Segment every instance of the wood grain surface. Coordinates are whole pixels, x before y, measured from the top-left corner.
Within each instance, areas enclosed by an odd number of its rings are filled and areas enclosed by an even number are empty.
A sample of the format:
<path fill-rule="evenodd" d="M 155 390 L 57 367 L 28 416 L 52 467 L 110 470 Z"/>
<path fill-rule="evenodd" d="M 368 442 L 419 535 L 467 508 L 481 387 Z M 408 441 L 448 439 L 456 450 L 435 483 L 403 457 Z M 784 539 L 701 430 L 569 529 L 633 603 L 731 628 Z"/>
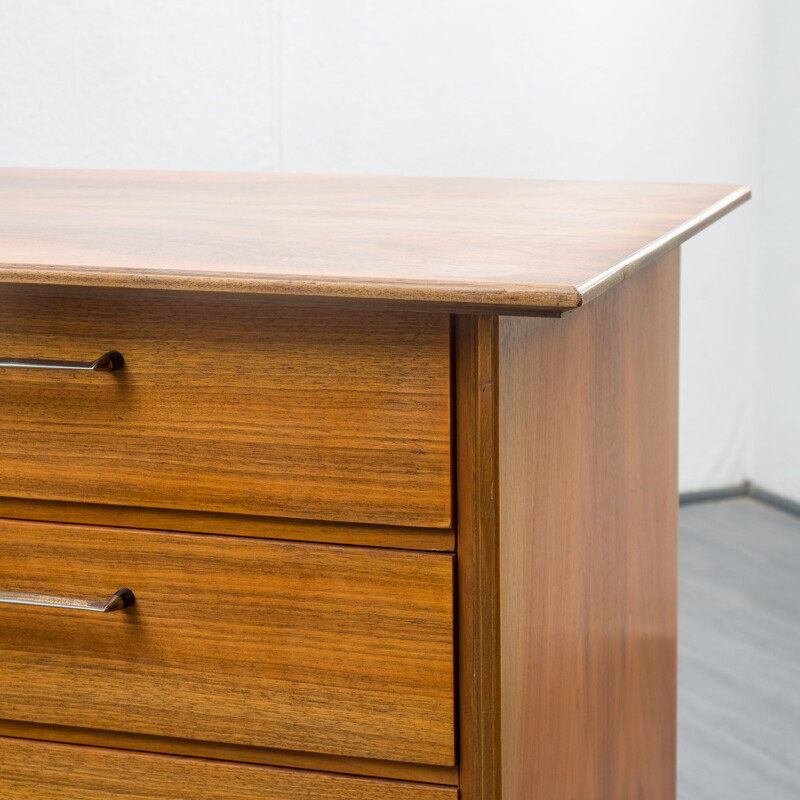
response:
<path fill-rule="evenodd" d="M 459 782 L 459 769 L 457 765 L 445 766 L 362 758 L 213 742 L 122 732 L 24 722 L 0 718 L 0 737 L 6 737 L 171 755 L 187 756 L 246 763 L 400 780 L 458 786 Z"/>
<path fill-rule="evenodd" d="M 0 518 L 6 518 L 132 528 L 140 528 L 313 542 L 389 548 L 451 552 L 455 550 L 455 535 L 452 529 L 409 527 L 369 524 L 328 522 L 324 520 L 304 520 L 164 509 L 0 497 Z"/>
<path fill-rule="evenodd" d="M 506 313 L 560 312 L 582 305 L 748 199 L 748 187 L 629 183 L 589 183 L 519 180 L 156 172 L 69 171 L 4 169 L 0 171 L 0 282 L 47 283 L 253 293 L 347 300 L 394 301 L 455 310 L 494 310 Z"/>
<path fill-rule="evenodd" d="M 460 787 L 462 800 L 499 800 L 501 791 L 500 730 L 500 585 L 497 499 L 498 495 L 497 316 L 458 316 L 455 324 L 457 496 L 458 643 Z M 506 423 L 513 426 L 516 422 L 510 418 Z"/>
<path fill-rule="evenodd" d="M 232 764 L 218 761 L 162 756 L 4 738 L 0 740 L 0 784 L 3 800 L 309 800 L 457 800 L 458 792 L 456 788 L 395 781 L 384 781 L 296 770 Z"/>
<path fill-rule="evenodd" d="M 679 257 L 676 250 L 583 310 L 562 320 L 499 319 L 499 342 L 501 651 L 503 798 L 579 798 L 583 800 L 673 800 L 675 795 L 677 555 L 677 428 Z"/>
<path fill-rule="evenodd" d="M 0 606 L 0 714 L 14 720 L 357 757 L 445 765 L 455 764 L 453 556 L 447 555 L 201 535 L 131 531 L 1 520 L 0 590 L 102 599 L 124 585 L 135 591 L 136 603 L 130 610 L 105 614 L 20 606 Z"/>
<path fill-rule="evenodd" d="M 445 528 L 451 523 L 450 321 L 446 315 L 384 311 L 358 314 L 342 310 L 302 310 L 210 299 L 161 298 L 34 287 L 19 292 L 5 286 L 0 295 L 0 356 L 92 360 L 111 348 L 122 352 L 127 363 L 121 372 L 102 373 L 0 368 L 0 483 L 5 496 L 90 503 Z"/>

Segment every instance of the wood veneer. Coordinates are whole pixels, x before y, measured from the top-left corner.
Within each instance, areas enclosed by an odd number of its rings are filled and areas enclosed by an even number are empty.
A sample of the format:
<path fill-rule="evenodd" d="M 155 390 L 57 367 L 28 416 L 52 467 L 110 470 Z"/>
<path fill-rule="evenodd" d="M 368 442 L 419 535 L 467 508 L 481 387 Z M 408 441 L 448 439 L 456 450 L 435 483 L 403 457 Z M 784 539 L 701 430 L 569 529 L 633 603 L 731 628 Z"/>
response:
<path fill-rule="evenodd" d="M 677 462 L 679 254 L 676 249 L 586 309 L 553 325 L 541 320 L 501 319 L 499 329 L 500 500 L 499 504 L 501 593 L 500 598 L 503 798 L 578 797 L 582 800 L 630 799 L 667 800 L 675 796 L 677 653 Z"/>
<path fill-rule="evenodd" d="M 342 309 L 313 311 L 194 300 L 94 294 L 90 291 L 54 292 L 33 287 L 28 291 L 0 292 L 0 355 L 91 360 L 111 348 L 124 353 L 125 369 L 107 374 L 0 368 L 1 493 L 11 497 L 255 515 L 447 528 L 451 521 L 450 322 L 448 316 L 399 312 L 352 314 Z"/>
<path fill-rule="evenodd" d="M 398 302 L 425 308 L 510 313 L 559 313 L 580 306 L 741 204 L 750 196 L 749 188 L 740 186 L 399 177 L 2 169 L 0 173 L 0 281 L 259 294 L 347 301 Z"/>
<path fill-rule="evenodd" d="M 360 758 L 259 747 L 156 736 L 117 731 L 110 731 L 0 719 L 0 743 L 4 737 L 91 746 L 161 754 L 186 756 L 353 775 L 459 786 L 459 770 L 457 765 L 444 767 L 426 764 Z"/>
<path fill-rule="evenodd" d="M 3 606 L 0 623 L 0 709 L 6 719 L 226 743 L 447 766 L 455 763 L 453 557 L 448 555 L 202 535 L 117 530 L 0 520 L 0 590 L 102 599 L 124 585 L 135 591 L 136 606 L 106 616 L 35 607 Z"/>
<path fill-rule="evenodd" d="M 328 800 L 457 800 L 458 792 L 455 788 L 414 783 L 357 778 L 297 770 L 272 768 L 197 759 L 164 756 L 10 739 L 0 739 L 0 781 L 4 800 L 180 800 L 210 800 L 214 798 L 229 800 L 303 800 L 313 797 Z"/>
<path fill-rule="evenodd" d="M 366 524 L 274 518 L 251 515 L 222 514 L 179 510 L 41 500 L 26 498 L 0 497 L 0 518 L 84 524 L 91 525 L 227 535 L 376 547 L 450 552 L 455 550 L 455 535 L 452 529 L 443 529 Z"/>
<path fill-rule="evenodd" d="M 465 316 L 457 318 L 455 327 L 457 488 L 458 506 L 457 544 L 460 726 L 459 746 L 460 786 L 464 800 L 499 799 L 501 787 L 500 694 L 500 638 L 499 615 L 500 585 L 497 499 L 498 495 L 497 335 L 498 319 L 492 316 Z"/>
<path fill-rule="evenodd" d="M 461 721 L 461 786 L 463 800 L 573 797 L 590 800 L 674 797 L 677 577 L 677 388 L 679 253 L 676 249 L 581 312 L 559 320 L 466 316 L 456 325 L 459 606 Z"/>
<path fill-rule="evenodd" d="M 747 187 L 400 178 L 0 170 L 0 355 L 91 359 L 110 347 L 125 351 L 131 368 L 112 376 L 0 374 L 1 513 L 0 589 L 83 595 L 131 584 L 141 601 L 111 618 L 77 619 L 52 610 L 5 607 L 0 617 L 0 708 L 0 786 L 11 800 L 197 797 L 356 800 L 674 800 L 678 244 L 749 198 Z"/>

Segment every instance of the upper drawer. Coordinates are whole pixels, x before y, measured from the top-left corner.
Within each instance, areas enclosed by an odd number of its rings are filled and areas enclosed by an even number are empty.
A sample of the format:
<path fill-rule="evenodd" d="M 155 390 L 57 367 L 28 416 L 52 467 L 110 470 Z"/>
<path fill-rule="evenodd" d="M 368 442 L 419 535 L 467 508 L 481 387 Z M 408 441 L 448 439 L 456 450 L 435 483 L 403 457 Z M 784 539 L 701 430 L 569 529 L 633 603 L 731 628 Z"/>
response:
<path fill-rule="evenodd" d="M 0 294 L 0 357 L 91 361 L 110 349 L 121 351 L 126 363 L 122 371 L 100 372 L 0 368 L 0 478 L 3 495 L 39 499 L 444 528 L 451 522 L 450 328 L 448 315 L 286 308 L 258 301 L 39 288 L 4 290 Z"/>
<path fill-rule="evenodd" d="M 63 608 L 0 604 L 0 717 L 20 721 L 365 758 L 447 766 L 455 764 L 453 555 L 189 534 L 169 534 L 0 520 L 0 592 L 46 595 L 102 601 L 118 588 L 129 587 L 137 599 L 132 607 L 106 614 Z"/>

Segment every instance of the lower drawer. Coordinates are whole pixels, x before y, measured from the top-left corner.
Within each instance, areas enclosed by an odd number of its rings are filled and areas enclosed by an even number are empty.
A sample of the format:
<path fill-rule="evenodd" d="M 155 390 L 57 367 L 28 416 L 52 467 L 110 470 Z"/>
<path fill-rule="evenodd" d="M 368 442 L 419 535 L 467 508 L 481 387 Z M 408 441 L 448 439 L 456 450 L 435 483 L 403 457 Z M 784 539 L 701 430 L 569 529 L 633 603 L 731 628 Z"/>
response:
<path fill-rule="evenodd" d="M 133 607 L 107 614 L 70 609 L 0 604 L 0 717 L 11 720 L 356 757 L 447 766 L 455 763 L 453 600 L 453 556 L 447 555 L 204 535 L 135 531 L 0 520 L 0 591 L 97 599 L 128 586 L 137 596 Z"/>
<path fill-rule="evenodd" d="M 214 798 L 229 800 L 396 800 L 457 800 L 458 792 L 456 788 L 348 777 L 336 775 L 176 757 L 172 757 L 0 738 L 0 796 L 5 800 L 210 800 Z"/>

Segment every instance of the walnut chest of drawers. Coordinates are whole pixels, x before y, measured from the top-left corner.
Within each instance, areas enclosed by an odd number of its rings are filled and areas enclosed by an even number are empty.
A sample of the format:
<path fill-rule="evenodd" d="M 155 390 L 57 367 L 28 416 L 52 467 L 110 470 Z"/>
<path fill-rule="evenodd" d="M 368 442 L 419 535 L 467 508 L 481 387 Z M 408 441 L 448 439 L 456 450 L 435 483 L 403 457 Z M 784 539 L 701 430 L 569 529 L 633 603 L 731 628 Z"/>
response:
<path fill-rule="evenodd" d="M 674 797 L 676 609 L 678 247 L 683 240 L 748 198 L 747 188 L 437 179 L 1 170 L 0 189 L 0 796 L 5 800 L 302 800 L 618 800 Z"/>

